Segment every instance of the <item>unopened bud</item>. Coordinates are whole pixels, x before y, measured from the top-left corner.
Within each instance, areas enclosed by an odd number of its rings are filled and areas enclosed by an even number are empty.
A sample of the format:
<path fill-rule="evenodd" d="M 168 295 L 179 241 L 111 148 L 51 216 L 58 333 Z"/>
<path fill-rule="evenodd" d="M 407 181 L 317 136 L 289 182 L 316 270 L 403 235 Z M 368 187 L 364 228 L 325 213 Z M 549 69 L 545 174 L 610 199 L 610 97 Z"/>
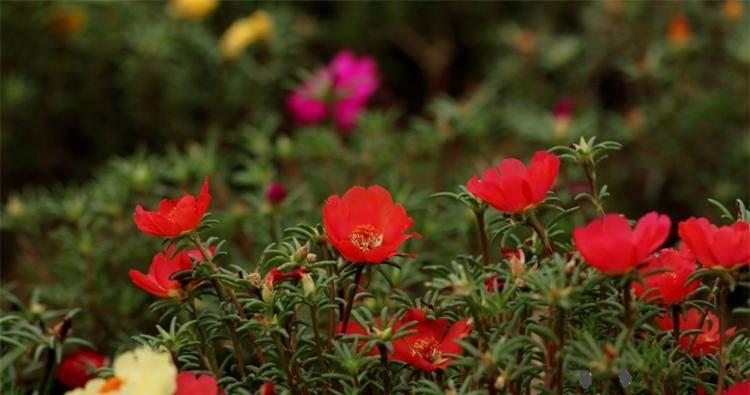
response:
<path fill-rule="evenodd" d="M 502 375 L 499 375 L 495 381 L 494 385 L 495 389 L 501 390 L 505 387 L 506 383 L 506 379 L 505 376 L 501 374 Z"/>
<path fill-rule="evenodd" d="M 576 261 L 573 259 L 572 259 L 566 263 L 565 268 L 565 272 L 568 274 L 572 273 L 576 266 Z"/>
<path fill-rule="evenodd" d="M 292 260 L 296 263 L 303 263 L 309 252 L 309 250 L 307 244 L 305 244 L 297 249 L 293 256 L 292 255 Z"/>
<path fill-rule="evenodd" d="M 261 280 L 261 276 L 258 272 L 254 272 L 246 275 L 246 280 L 248 280 L 252 286 L 256 288 L 260 288 Z"/>
<path fill-rule="evenodd" d="M 59 342 L 64 342 L 66 338 L 70 335 L 72 327 L 72 319 L 69 317 L 67 317 L 53 327 L 51 333 Z"/>
<path fill-rule="evenodd" d="M 311 275 L 308 273 L 306 273 L 301 276 L 301 280 L 302 286 L 305 296 L 309 296 L 315 293 L 316 287 L 315 282 Z"/>
<path fill-rule="evenodd" d="M 267 283 L 263 285 L 261 293 L 262 298 L 264 302 L 269 303 L 271 300 L 273 296 L 273 288 L 272 284 Z"/>
<path fill-rule="evenodd" d="M 517 252 L 510 257 L 510 261 L 511 271 L 514 277 L 518 278 L 525 272 L 526 268 L 525 256 L 523 250 L 519 249 Z"/>
<path fill-rule="evenodd" d="M 315 263 L 317 260 L 317 255 L 312 253 L 308 253 L 310 254 L 307 254 L 306 259 L 308 263 Z"/>
<path fill-rule="evenodd" d="M 387 342 L 390 341 L 392 336 L 393 332 L 391 327 L 388 327 L 381 331 L 379 335 L 379 339 L 383 342 Z"/>

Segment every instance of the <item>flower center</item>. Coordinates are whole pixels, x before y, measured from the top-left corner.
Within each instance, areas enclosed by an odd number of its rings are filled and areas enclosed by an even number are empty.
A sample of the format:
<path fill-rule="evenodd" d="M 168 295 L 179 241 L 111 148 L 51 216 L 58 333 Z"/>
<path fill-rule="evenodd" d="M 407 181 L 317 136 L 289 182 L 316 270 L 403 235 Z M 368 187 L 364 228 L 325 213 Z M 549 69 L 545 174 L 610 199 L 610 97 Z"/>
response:
<path fill-rule="evenodd" d="M 362 251 L 368 251 L 381 245 L 383 240 L 383 234 L 370 224 L 364 225 L 357 225 L 352 232 L 349 237 L 352 244 Z"/>
<path fill-rule="evenodd" d="M 124 380 L 116 376 L 115 376 L 106 380 L 98 392 L 102 393 L 106 393 L 118 390 L 124 383 Z"/>
<path fill-rule="evenodd" d="M 432 363 L 438 364 L 445 361 L 440 350 L 438 341 L 432 336 L 424 337 L 414 342 L 411 346 L 411 351 L 413 356 L 418 356 Z"/>

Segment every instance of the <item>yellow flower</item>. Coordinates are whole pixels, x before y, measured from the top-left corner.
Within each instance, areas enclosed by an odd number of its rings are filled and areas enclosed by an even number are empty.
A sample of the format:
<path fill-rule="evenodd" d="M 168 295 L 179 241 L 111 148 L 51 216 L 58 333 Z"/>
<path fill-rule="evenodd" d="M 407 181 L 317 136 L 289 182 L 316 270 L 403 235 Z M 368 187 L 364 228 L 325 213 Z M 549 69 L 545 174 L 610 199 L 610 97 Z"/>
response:
<path fill-rule="evenodd" d="M 192 20 L 200 20 L 202 19 L 214 11 L 218 4 L 219 0 L 171 0 L 169 7 L 170 11 L 175 17 Z"/>
<path fill-rule="evenodd" d="M 742 18 L 743 10 L 743 3 L 739 0 L 726 0 L 723 6 L 723 11 L 726 17 L 732 20 L 738 20 Z"/>
<path fill-rule="evenodd" d="M 98 395 L 102 394 L 113 395 L 173 395 L 176 390 L 176 384 L 177 370 L 173 364 L 169 354 L 158 352 L 148 348 L 141 348 L 122 354 L 115 359 L 113 366 L 114 376 L 105 379 L 97 378 L 88 381 L 85 387 L 68 392 L 64 395 Z"/>
<path fill-rule="evenodd" d="M 257 11 L 247 17 L 236 20 L 224 33 L 220 42 L 220 52 L 223 58 L 228 59 L 233 59 L 240 55 L 246 48 L 254 42 L 267 39 L 273 30 L 273 21 L 270 15 L 264 11 Z"/>

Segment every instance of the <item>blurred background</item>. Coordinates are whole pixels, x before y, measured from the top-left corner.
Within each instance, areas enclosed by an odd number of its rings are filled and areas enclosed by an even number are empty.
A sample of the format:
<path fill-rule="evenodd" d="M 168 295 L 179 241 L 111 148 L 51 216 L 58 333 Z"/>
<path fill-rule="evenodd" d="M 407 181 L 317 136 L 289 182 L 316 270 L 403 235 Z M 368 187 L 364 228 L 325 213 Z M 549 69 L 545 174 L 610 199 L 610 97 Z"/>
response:
<path fill-rule="evenodd" d="M 737 0 L 652 2 L 635 1 L 466 3 L 340 2 L 269 3 L 242 1 L 183 0 L 170 2 L 1 2 L 2 33 L 1 73 L 2 275 L 5 286 L 28 303 L 30 314 L 75 307 L 84 309 L 74 323 L 78 334 L 106 348 L 142 329 L 153 333 L 153 316 L 142 313 L 152 298 L 130 284 L 129 268 L 145 269 L 161 241 L 138 233 L 130 217 L 137 202 L 152 209 L 162 197 L 197 193 L 204 176 L 211 176 L 212 210 L 221 221 L 214 232 L 229 240 L 230 261 L 251 271 L 271 237 L 269 228 L 319 222 L 323 199 L 352 185 L 377 183 L 388 187 L 416 220 L 415 230 L 426 236 L 408 248 L 419 256 L 400 271 L 399 287 L 420 281 L 420 266 L 443 261 L 468 249 L 466 236 L 474 230 L 473 216 L 465 208 L 428 197 L 438 191 L 455 191 L 474 173 L 512 155 L 528 161 L 534 151 L 577 142 L 582 135 L 621 142 L 624 147 L 601 164 L 599 178 L 612 193 L 605 207 L 633 218 L 653 209 L 670 215 L 675 223 L 692 215 L 706 215 L 719 222 L 719 212 L 705 200 L 711 197 L 731 207 L 736 198 L 748 201 L 750 180 L 750 28 L 747 2 Z M 328 123 L 300 126 L 284 108 L 288 93 L 343 49 L 374 57 L 383 80 L 354 129 L 344 134 Z M 567 205 L 587 187 L 583 171 L 567 162 L 555 188 Z M 260 11 L 267 13 L 270 24 L 263 34 L 243 35 L 250 16 Z M 280 180 L 290 193 L 281 203 L 271 204 L 265 195 L 266 187 Z"/>

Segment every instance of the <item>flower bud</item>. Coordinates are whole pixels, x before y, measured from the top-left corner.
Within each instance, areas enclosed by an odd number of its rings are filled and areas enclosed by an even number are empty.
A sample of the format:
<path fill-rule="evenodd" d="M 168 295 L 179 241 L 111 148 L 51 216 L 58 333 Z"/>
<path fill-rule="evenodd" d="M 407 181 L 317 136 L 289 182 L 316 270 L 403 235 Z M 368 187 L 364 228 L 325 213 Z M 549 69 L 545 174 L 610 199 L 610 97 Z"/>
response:
<path fill-rule="evenodd" d="M 310 254 L 307 254 L 306 259 L 308 263 L 315 263 L 317 260 L 317 255 L 312 253 L 308 253 Z"/>
<path fill-rule="evenodd" d="M 315 293 L 316 287 L 315 282 L 311 275 L 308 273 L 306 273 L 301 276 L 301 281 L 303 289 L 305 296 L 309 296 Z"/>
<path fill-rule="evenodd" d="M 273 285 L 265 282 L 262 288 L 261 295 L 264 302 L 268 303 L 272 300 L 273 294 Z"/>
<path fill-rule="evenodd" d="M 502 390 L 505 386 L 507 381 L 504 375 L 502 373 L 500 376 L 499 374 L 497 378 L 495 381 L 494 385 L 495 389 L 500 390 Z"/>
<path fill-rule="evenodd" d="M 246 275 L 246 280 L 248 280 L 252 286 L 256 288 L 260 288 L 261 281 L 261 277 L 259 273 L 258 272 L 254 272 Z"/>
<path fill-rule="evenodd" d="M 275 182 L 268 186 L 265 193 L 267 201 L 273 206 L 275 206 L 283 202 L 288 195 L 288 191 L 285 185 L 281 182 Z"/>
<path fill-rule="evenodd" d="M 305 244 L 298 248 L 292 257 L 292 260 L 296 263 L 300 264 L 303 263 L 307 256 L 309 251 L 308 246 Z"/>

